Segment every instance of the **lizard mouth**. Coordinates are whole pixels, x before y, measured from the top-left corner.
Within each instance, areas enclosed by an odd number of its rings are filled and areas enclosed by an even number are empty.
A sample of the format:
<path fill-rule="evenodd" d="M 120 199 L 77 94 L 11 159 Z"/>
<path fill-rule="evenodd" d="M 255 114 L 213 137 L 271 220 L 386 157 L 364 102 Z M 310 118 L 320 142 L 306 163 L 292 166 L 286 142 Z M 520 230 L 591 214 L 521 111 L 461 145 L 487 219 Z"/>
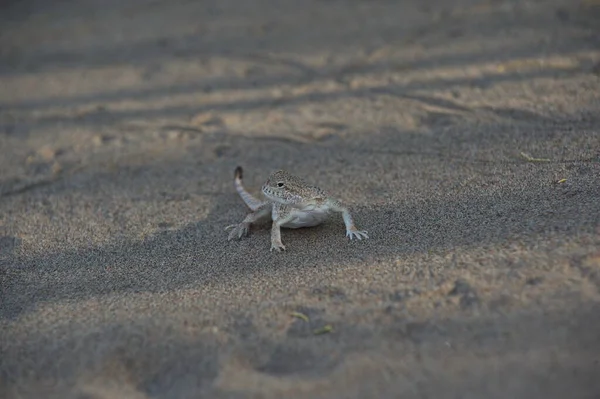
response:
<path fill-rule="evenodd" d="M 268 186 L 263 186 L 262 189 L 262 193 L 270 200 L 282 203 L 283 202 L 281 198 L 274 193 Z"/>

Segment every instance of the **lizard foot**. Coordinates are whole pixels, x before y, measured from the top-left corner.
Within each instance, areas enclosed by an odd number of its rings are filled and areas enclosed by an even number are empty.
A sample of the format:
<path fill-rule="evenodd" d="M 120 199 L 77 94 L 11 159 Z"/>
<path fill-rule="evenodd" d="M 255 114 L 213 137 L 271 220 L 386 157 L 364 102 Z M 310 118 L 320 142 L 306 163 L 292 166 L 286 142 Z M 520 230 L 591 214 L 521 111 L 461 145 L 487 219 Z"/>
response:
<path fill-rule="evenodd" d="M 226 230 L 232 229 L 228 237 L 228 241 L 230 241 L 237 238 L 237 239 L 241 239 L 243 236 L 247 236 L 249 233 L 249 224 L 245 223 L 239 223 L 241 224 L 227 226 L 225 229 Z"/>
<path fill-rule="evenodd" d="M 346 232 L 346 236 L 350 238 L 351 241 L 354 237 L 355 237 L 360 240 L 361 240 L 364 238 L 369 238 L 366 231 L 360 231 L 356 229 L 352 229 L 354 230 L 347 230 Z"/>
<path fill-rule="evenodd" d="M 279 242 L 272 242 L 271 246 L 270 251 L 274 251 L 279 252 L 285 250 L 285 247 L 281 241 Z"/>

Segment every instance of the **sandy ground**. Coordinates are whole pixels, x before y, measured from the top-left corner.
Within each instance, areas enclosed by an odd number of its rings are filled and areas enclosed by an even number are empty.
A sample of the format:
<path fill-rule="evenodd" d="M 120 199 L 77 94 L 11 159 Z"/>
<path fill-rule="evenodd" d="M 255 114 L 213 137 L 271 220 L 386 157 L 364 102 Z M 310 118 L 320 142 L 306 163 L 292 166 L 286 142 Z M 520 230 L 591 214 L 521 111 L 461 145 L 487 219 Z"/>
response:
<path fill-rule="evenodd" d="M 424 1 L 68 0 L 3 2 L 0 38 L 0 397 L 5 398 L 544 398 L 599 398 L 600 391 L 600 3 L 593 1 L 428 0 Z M 318 228 L 282 231 L 287 253 L 269 253 L 269 225 L 258 226 L 241 242 L 227 242 L 224 227 L 241 220 L 247 211 L 232 187 L 233 169 L 239 164 L 245 168 L 245 182 L 255 194 L 270 170 L 287 168 L 328 190 L 351 207 L 359 226 L 369 231 L 369 241 L 349 242 L 339 216 Z"/>

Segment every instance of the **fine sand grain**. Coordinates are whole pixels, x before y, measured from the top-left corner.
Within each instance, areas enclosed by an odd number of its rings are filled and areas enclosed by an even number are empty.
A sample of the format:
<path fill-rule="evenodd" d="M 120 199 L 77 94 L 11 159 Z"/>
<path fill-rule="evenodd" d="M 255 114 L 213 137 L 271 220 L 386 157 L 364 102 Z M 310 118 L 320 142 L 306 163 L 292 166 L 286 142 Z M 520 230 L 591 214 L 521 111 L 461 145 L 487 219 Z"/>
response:
<path fill-rule="evenodd" d="M 0 19 L 0 398 L 124 398 L 600 398 L 600 2 L 593 0 L 430 0 L 424 1 L 122 0 L 28 1 L 3 2 Z M 339 216 L 316 228 L 283 231 L 285 253 L 269 253 L 269 225 L 256 226 L 244 241 L 228 242 L 224 226 L 240 221 L 248 211 L 233 189 L 233 170 L 238 164 L 245 168 L 245 183 L 255 194 L 270 171 L 285 167 L 331 192 L 350 207 L 359 226 L 369 232 L 370 240 L 349 242 Z"/>

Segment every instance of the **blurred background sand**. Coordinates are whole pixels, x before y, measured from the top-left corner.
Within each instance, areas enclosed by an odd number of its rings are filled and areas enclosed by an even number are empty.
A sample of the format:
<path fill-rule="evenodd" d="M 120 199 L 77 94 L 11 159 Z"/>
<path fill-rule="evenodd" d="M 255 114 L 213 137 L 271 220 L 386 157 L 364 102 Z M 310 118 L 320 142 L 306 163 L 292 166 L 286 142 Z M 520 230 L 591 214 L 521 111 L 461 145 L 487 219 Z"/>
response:
<path fill-rule="evenodd" d="M 0 39 L 0 397 L 5 398 L 355 398 L 598 398 L 600 389 L 600 2 L 589 0 L 510 1 L 498 0 L 356 1 L 133 0 L 27 1 L 2 3 Z M 241 220 L 247 211 L 232 187 L 233 169 L 242 164 L 247 185 L 255 194 L 269 172 L 283 167 L 311 180 L 349 205 L 360 227 L 369 231 L 369 241 L 348 242 L 339 216 L 314 229 L 283 230 L 286 253 L 269 253 L 269 226 L 258 226 L 241 242 L 227 242 L 224 227 Z"/>

